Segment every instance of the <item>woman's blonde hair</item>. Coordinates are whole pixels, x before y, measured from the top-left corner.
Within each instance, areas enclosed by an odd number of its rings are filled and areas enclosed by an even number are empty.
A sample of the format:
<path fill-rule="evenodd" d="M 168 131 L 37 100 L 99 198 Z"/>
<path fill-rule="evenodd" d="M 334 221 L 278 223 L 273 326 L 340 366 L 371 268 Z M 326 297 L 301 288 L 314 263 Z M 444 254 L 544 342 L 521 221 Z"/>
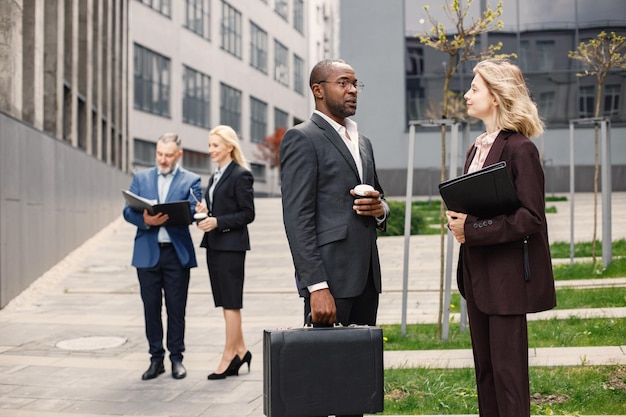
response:
<path fill-rule="evenodd" d="M 250 170 L 250 168 L 242 153 L 238 137 L 235 131 L 230 126 L 224 125 L 219 125 L 210 130 L 209 136 L 214 135 L 219 136 L 223 140 L 225 144 L 233 146 L 231 153 L 232 159 L 238 164 L 248 170 Z"/>
<path fill-rule="evenodd" d="M 510 130 L 520 133 L 529 138 L 541 135 L 544 130 L 544 125 L 539 116 L 537 106 L 531 99 L 524 77 L 519 67 L 504 59 L 490 59 L 479 62 L 472 71 L 481 76 L 491 93 L 498 103 L 496 110 L 495 128 Z"/>

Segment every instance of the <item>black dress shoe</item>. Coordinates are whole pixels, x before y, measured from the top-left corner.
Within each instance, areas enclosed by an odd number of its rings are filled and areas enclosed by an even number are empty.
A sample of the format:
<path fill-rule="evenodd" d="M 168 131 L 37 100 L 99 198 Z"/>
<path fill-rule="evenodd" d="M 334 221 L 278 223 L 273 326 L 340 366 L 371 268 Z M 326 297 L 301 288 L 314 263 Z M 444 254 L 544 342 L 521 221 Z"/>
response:
<path fill-rule="evenodd" d="M 147 380 L 156 378 L 159 375 L 165 372 L 165 370 L 163 362 L 151 362 L 151 363 L 148 369 L 142 376 L 142 380 Z"/>
<path fill-rule="evenodd" d="M 186 370 L 182 362 L 172 362 L 172 377 L 175 379 L 182 379 L 186 377 Z"/>

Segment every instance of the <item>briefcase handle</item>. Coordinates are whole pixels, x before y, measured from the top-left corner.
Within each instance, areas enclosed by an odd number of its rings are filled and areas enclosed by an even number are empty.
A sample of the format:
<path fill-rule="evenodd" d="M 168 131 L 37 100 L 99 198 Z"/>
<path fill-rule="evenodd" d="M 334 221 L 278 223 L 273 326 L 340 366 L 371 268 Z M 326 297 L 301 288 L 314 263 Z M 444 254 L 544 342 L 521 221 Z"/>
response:
<path fill-rule="evenodd" d="M 303 327 L 308 328 L 327 328 L 342 327 L 344 326 L 340 323 L 336 322 L 331 325 L 332 324 L 325 324 L 327 323 L 322 324 L 318 323 L 317 324 L 313 324 L 312 319 L 312 313 L 309 312 L 306 317 L 305 322 Z"/>

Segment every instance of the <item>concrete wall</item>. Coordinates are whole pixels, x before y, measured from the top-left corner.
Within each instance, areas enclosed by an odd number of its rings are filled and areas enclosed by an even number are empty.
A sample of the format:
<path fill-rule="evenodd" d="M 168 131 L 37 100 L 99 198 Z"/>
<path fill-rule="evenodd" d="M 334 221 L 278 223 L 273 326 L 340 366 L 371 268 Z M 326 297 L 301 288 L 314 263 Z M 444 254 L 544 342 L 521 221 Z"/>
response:
<path fill-rule="evenodd" d="M 123 201 L 119 190 L 129 187 L 131 176 L 103 163 L 75 148 L 4 114 L 0 113 L 0 309 L 51 267 L 122 213 Z"/>

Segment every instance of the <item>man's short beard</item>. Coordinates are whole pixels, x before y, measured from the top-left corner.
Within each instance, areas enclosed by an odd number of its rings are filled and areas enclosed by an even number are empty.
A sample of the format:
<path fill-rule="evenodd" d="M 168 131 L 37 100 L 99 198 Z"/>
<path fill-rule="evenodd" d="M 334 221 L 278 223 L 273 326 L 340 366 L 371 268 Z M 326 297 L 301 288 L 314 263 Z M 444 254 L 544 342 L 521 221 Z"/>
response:
<path fill-rule="evenodd" d="M 159 173 L 163 175 L 169 175 L 173 170 L 173 168 L 174 167 L 170 166 L 166 168 L 159 168 Z"/>

